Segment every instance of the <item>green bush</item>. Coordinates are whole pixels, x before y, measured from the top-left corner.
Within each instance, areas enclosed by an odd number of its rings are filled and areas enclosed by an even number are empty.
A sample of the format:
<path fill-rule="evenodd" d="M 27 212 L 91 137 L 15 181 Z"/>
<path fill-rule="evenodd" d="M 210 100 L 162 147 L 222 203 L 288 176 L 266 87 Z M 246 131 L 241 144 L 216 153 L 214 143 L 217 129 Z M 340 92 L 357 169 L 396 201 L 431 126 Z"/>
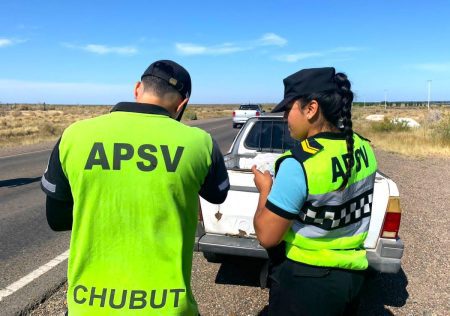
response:
<path fill-rule="evenodd" d="M 371 126 L 372 130 L 376 132 L 380 132 L 384 133 L 391 132 L 397 132 L 406 131 L 410 130 L 410 127 L 409 127 L 407 122 L 403 121 L 394 121 L 385 117 L 383 121 L 379 122 L 373 122 Z"/>
<path fill-rule="evenodd" d="M 441 121 L 434 129 L 433 128 L 435 137 L 436 137 L 442 141 L 447 144 L 450 144 L 450 118 L 446 118 L 448 119 L 441 120 Z"/>
<path fill-rule="evenodd" d="M 186 112 L 185 117 L 185 119 L 190 120 L 197 120 L 197 116 L 195 112 Z"/>

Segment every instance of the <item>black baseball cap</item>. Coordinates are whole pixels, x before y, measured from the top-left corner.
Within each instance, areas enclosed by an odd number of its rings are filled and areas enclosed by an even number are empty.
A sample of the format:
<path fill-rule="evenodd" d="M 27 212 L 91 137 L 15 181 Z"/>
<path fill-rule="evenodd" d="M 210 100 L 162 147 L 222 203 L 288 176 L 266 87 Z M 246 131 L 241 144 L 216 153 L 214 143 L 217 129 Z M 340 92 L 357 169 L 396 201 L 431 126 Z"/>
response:
<path fill-rule="evenodd" d="M 141 76 L 141 82 L 144 77 L 153 76 L 161 79 L 165 81 L 174 88 L 185 98 L 189 98 L 191 94 L 191 79 L 189 74 L 187 70 L 176 62 L 169 60 L 160 60 L 156 61 L 149 66 Z"/>
<path fill-rule="evenodd" d="M 271 112 L 281 112 L 286 110 L 286 106 L 292 101 L 301 96 L 315 92 L 319 92 L 331 90 L 337 90 L 337 85 L 335 82 L 335 68 L 331 67 L 325 67 L 321 68 L 315 68 L 303 69 L 285 78 L 283 81 L 285 89 L 284 92 L 284 98 Z"/>

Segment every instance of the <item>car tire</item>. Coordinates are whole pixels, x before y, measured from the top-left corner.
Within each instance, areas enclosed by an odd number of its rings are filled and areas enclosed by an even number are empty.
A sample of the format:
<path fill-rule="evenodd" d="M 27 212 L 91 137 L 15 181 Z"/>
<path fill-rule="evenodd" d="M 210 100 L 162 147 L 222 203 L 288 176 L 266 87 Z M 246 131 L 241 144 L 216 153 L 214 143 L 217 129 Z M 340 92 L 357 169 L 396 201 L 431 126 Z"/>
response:
<path fill-rule="evenodd" d="M 233 123 L 233 128 L 237 128 L 237 124 Z"/>
<path fill-rule="evenodd" d="M 216 253 L 210 252 L 203 252 L 203 255 L 205 259 L 209 262 L 214 263 L 220 263 L 222 261 L 223 257 L 222 255 Z"/>

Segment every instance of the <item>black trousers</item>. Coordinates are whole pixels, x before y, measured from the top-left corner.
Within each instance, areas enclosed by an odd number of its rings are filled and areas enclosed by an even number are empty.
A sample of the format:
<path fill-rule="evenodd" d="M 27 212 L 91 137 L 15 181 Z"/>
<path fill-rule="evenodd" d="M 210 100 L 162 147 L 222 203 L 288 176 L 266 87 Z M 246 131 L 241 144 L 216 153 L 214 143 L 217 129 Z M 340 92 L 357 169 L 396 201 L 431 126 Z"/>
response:
<path fill-rule="evenodd" d="M 291 315 L 311 316 L 346 315 L 356 315 L 358 311 L 360 294 L 365 278 L 365 271 L 356 271 L 330 268 L 316 267 L 296 262 L 287 259 L 272 269 L 270 277 L 270 287 L 268 315 L 278 316 Z"/>

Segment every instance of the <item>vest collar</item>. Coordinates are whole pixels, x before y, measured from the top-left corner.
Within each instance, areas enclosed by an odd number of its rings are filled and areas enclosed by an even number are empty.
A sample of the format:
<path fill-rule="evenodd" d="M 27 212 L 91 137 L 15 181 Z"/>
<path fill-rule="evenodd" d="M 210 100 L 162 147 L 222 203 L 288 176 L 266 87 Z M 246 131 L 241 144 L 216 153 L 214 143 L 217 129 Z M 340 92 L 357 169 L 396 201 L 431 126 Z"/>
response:
<path fill-rule="evenodd" d="M 311 138 L 323 138 L 335 140 L 345 140 L 346 138 L 346 137 L 345 133 L 341 132 L 321 132 L 317 134 L 310 137 Z"/>
<path fill-rule="evenodd" d="M 164 115 L 170 117 L 170 113 L 167 110 L 160 106 L 153 104 L 144 103 L 130 102 L 120 102 L 113 107 L 110 112 L 121 111 L 126 112 L 130 112 L 147 114 L 151 114 Z"/>

